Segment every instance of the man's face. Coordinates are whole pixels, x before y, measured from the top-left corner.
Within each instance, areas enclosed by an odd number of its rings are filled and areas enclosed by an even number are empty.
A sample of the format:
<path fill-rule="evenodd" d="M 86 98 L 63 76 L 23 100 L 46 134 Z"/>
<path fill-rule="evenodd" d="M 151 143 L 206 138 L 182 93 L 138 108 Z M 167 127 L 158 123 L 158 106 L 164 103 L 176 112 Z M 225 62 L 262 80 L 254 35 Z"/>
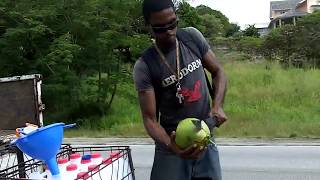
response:
<path fill-rule="evenodd" d="M 174 43 L 176 38 L 177 25 L 178 21 L 177 17 L 173 9 L 174 8 L 168 8 L 161 11 L 152 13 L 149 20 L 152 31 L 152 32 L 158 43 L 160 43 L 163 45 L 170 45 Z"/>

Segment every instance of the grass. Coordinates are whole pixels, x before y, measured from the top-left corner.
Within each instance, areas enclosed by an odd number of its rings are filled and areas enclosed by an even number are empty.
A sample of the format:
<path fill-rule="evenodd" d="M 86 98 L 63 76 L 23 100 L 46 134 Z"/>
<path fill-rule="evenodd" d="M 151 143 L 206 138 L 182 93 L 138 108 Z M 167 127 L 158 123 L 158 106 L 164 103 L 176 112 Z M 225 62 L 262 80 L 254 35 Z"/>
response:
<path fill-rule="evenodd" d="M 130 123 L 126 124 L 113 126 L 112 128 L 107 128 L 103 130 L 89 129 L 85 127 L 73 130 L 69 130 L 65 131 L 65 137 L 94 137 L 98 138 L 111 137 L 147 137 L 147 134 L 146 134 L 142 123 Z"/>
<path fill-rule="evenodd" d="M 237 137 L 241 136 L 268 137 L 320 137 L 320 78 L 320 70 L 305 70 L 292 68 L 286 70 L 275 64 L 268 64 L 264 63 L 260 64 L 235 62 L 234 63 L 226 64 L 225 67 L 229 80 L 229 90 L 226 98 L 225 109 L 230 118 L 230 122 L 218 131 L 218 134 L 222 136 L 232 136 Z"/>
<path fill-rule="evenodd" d="M 229 118 L 226 124 L 215 131 L 218 137 L 259 137 L 263 138 L 284 137 L 309 137 L 316 138 L 320 136 L 320 70 L 306 70 L 293 68 L 285 69 L 281 68 L 278 64 L 274 64 L 263 61 L 259 63 L 251 62 L 243 60 L 245 56 L 233 52 L 225 54 L 218 54 L 222 62 L 228 78 L 228 90 L 225 102 L 225 111 Z M 136 97 L 136 93 L 132 82 L 121 84 L 109 115 L 103 117 L 95 122 L 99 124 L 98 130 L 92 130 L 90 123 L 85 124 L 77 130 L 71 130 L 66 133 L 66 137 L 75 136 L 104 137 L 111 136 L 121 136 L 128 137 L 147 136 L 143 126 L 139 108 Z"/>
<path fill-rule="evenodd" d="M 136 93 L 134 87 L 133 82 L 127 83 L 120 84 L 109 114 L 99 119 L 95 119 L 90 121 L 87 121 L 80 127 L 78 129 L 66 131 L 66 137 L 111 137 L 143 137 L 147 136 L 146 132 L 144 129 L 141 116 Z M 95 126 L 97 128 L 91 128 Z"/>

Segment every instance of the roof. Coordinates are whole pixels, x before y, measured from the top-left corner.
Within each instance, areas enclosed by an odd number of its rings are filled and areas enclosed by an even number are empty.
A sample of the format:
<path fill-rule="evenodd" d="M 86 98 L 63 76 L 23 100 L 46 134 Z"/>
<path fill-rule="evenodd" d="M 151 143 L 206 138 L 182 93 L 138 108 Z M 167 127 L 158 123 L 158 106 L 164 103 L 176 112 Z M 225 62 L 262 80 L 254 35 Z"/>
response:
<path fill-rule="evenodd" d="M 260 29 L 268 28 L 269 23 L 258 23 L 254 24 L 255 26 L 255 28 Z"/>
<path fill-rule="evenodd" d="M 282 10 L 291 9 L 295 8 L 298 3 L 303 2 L 300 0 L 288 0 L 284 1 L 271 1 L 270 3 L 271 7 L 270 5 L 271 10 Z"/>
<path fill-rule="evenodd" d="M 303 2 L 300 0 L 287 0 L 283 1 L 271 1 L 270 4 L 270 18 L 272 14 L 272 11 L 277 10 L 288 10 L 295 9 L 295 7 L 296 7 L 298 3 Z"/>
<path fill-rule="evenodd" d="M 269 25 L 270 28 L 272 24 L 272 22 L 277 21 L 280 19 L 283 19 L 281 20 L 294 17 L 301 17 L 307 15 L 308 13 L 295 10 L 296 9 L 293 9 L 279 16 L 272 20 L 271 21 Z"/>
<path fill-rule="evenodd" d="M 308 13 L 300 11 L 295 10 L 291 10 L 281 15 L 274 19 L 284 19 L 294 17 L 299 17 L 307 15 Z"/>
<path fill-rule="evenodd" d="M 308 0 L 301 0 L 296 6 L 296 8 L 303 4 L 303 3 L 307 1 Z"/>

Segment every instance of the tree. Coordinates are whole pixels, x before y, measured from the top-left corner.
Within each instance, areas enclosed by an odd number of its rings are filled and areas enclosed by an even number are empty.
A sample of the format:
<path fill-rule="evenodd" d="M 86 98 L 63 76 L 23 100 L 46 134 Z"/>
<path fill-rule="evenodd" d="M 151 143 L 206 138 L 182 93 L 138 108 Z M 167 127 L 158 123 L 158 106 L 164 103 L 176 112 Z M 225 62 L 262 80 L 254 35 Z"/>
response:
<path fill-rule="evenodd" d="M 36 73 L 40 73 L 44 76 L 43 87 L 44 102 L 47 106 L 47 114 L 52 121 L 66 119 L 71 121 L 81 118 L 106 114 L 116 93 L 116 85 L 122 79 L 121 62 L 126 56 L 126 61 L 131 61 L 138 58 L 140 52 L 148 45 L 149 41 L 137 45 L 136 43 L 149 39 L 142 27 L 141 2 L 133 0 L 124 1 L 102 0 L 62 0 L 52 1 L 46 0 L 20 1 L 2 0 L 0 4 L 0 76 L 9 76 Z"/>
<path fill-rule="evenodd" d="M 274 59 L 278 57 L 280 61 L 286 65 L 293 65 L 297 67 L 305 67 L 310 66 L 314 68 L 320 67 L 320 42 L 320 12 L 317 11 L 312 14 L 303 17 L 298 21 L 297 26 L 289 25 L 284 26 L 273 30 L 265 38 L 263 47 L 265 56 L 270 59 Z"/>
<path fill-rule="evenodd" d="M 204 17 L 204 16 L 211 17 L 210 19 L 215 19 L 214 22 L 210 23 L 210 27 L 211 29 L 213 24 L 219 28 L 215 28 L 218 29 L 219 29 L 219 34 L 223 36 L 225 36 L 230 25 L 229 20 L 226 16 L 219 11 L 211 9 L 212 8 L 203 5 L 199 5 L 201 6 L 196 7 L 196 10 L 199 15 L 199 16 Z M 204 21 L 204 23 L 202 23 L 203 26 L 209 26 L 206 24 L 211 20 L 206 20 L 208 21 Z M 206 28 L 208 29 L 209 27 L 208 27 Z M 208 16 L 209 15 L 211 16 Z"/>
<path fill-rule="evenodd" d="M 260 54 L 260 50 L 263 42 L 262 39 L 256 37 L 246 36 L 241 39 L 240 40 L 238 45 L 238 49 L 241 51 L 245 52 L 254 57 Z"/>
<path fill-rule="evenodd" d="M 177 11 L 177 14 L 180 19 L 179 23 L 180 27 L 189 27 L 191 26 L 196 28 L 200 30 L 201 32 L 203 29 L 202 24 L 198 23 L 201 22 L 200 16 L 198 15 L 196 10 L 186 2 L 181 2 Z"/>
<path fill-rule="evenodd" d="M 200 30 L 205 36 L 205 37 L 210 38 L 218 36 L 225 36 L 226 32 L 230 25 L 228 19 L 219 11 L 214 10 L 206 6 L 202 5 L 195 8 L 191 6 L 188 2 L 182 1 L 184 2 L 181 2 L 178 8 L 177 14 L 180 19 L 180 26 L 182 27 L 186 27 L 191 26 L 196 28 Z"/>
<path fill-rule="evenodd" d="M 299 47 L 299 54 L 305 56 L 309 64 L 313 67 L 320 67 L 320 11 L 317 11 L 312 14 L 304 17 L 298 21 L 297 39 L 297 43 Z"/>
<path fill-rule="evenodd" d="M 205 14 L 205 15 L 200 16 L 202 27 L 202 32 L 204 36 L 208 38 L 213 37 L 220 37 L 224 35 L 223 25 L 221 23 L 219 19 L 214 16 L 209 14 Z"/>
<path fill-rule="evenodd" d="M 254 27 L 256 26 L 254 25 L 249 25 L 243 32 L 245 36 L 258 37 L 261 35 L 258 33 L 258 29 Z"/>
<path fill-rule="evenodd" d="M 264 50 L 265 54 L 269 59 L 273 59 L 277 57 L 280 57 L 280 62 L 281 62 L 286 65 L 290 65 L 292 64 L 291 60 L 292 60 L 291 56 L 298 52 L 299 47 L 297 47 L 296 40 L 297 34 L 297 30 L 296 26 L 290 25 L 285 25 L 285 26 L 275 29 L 270 33 L 266 37 L 264 43 Z"/>
<path fill-rule="evenodd" d="M 226 32 L 226 37 L 228 37 L 232 36 L 236 33 L 240 31 L 240 26 L 237 24 L 231 23 L 228 28 Z"/>
<path fill-rule="evenodd" d="M 223 14 L 219 11 L 212 9 L 210 7 L 203 5 L 199 5 L 201 6 L 197 6 L 196 9 L 199 15 L 209 14 L 214 16 L 219 19 L 220 19 L 221 23 L 226 27 L 230 24 L 228 18 Z"/>

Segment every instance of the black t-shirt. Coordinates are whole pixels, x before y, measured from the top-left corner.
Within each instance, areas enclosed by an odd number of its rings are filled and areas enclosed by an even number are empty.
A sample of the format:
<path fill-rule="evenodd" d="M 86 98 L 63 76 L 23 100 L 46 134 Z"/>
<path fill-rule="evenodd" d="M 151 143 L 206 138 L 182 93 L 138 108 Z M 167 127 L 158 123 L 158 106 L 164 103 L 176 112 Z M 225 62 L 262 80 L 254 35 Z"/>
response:
<path fill-rule="evenodd" d="M 158 54 L 154 57 L 156 60 L 162 62 L 157 64 L 162 71 L 161 74 L 161 80 L 162 92 L 159 104 L 160 116 L 160 123 L 169 135 L 170 133 L 175 130 L 180 120 L 191 117 L 201 119 L 205 119 L 209 117 L 210 107 L 209 95 L 201 60 L 187 47 L 179 40 L 180 58 L 180 73 L 181 75 L 180 80 L 182 91 L 184 98 L 184 105 L 182 106 L 177 104 L 176 89 L 176 85 L 177 81 L 175 77 L 164 63 L 163 63 Z M 154 90 L 151 74 L 145 61 L 149 61 L 146 59 L 142 60 L 141 57 L 136 63 L 134 67 L 134 80 L 137 91 Z M 196 38 L 199 38 L 201 43 L 198 47 L 202 48 L 201 52 L 208 52 L 210 47 L 201 33 L 195 28 L 190 27 L 184 29 Z M 166 60 L 173 70 L 176 71 L 176 49 L 174 49 L 165 54 Z"/>

